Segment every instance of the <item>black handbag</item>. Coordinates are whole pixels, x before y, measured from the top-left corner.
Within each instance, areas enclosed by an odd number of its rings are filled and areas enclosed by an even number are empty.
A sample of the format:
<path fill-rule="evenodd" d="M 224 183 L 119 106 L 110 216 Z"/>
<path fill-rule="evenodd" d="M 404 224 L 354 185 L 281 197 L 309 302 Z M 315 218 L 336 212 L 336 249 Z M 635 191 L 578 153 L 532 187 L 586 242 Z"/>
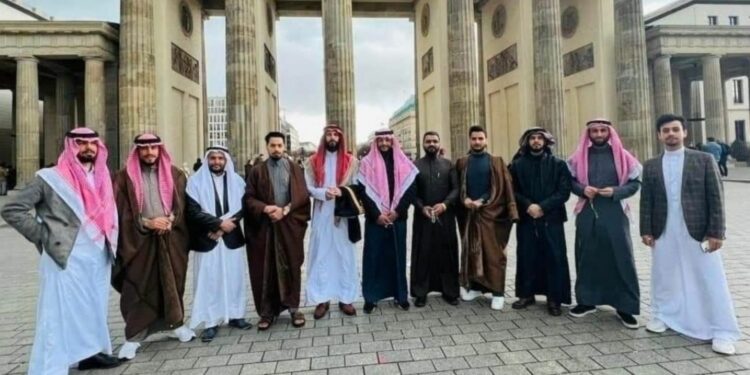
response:
<path fill-rule="evenodd" d="M 364 206 L 352 189 L 347 186 L 341 186 L 340 189 L 342 194 L 338 197 L 336 197 L 335 202 L 334 214 L 337 220 L 342 220 L 344 219 L 348 221 L 348 234 L 349 240 L 353 243 L 359 242 L 362 238 L 361 228 L 359 220 L 359 216 L 364 214 Z"/>

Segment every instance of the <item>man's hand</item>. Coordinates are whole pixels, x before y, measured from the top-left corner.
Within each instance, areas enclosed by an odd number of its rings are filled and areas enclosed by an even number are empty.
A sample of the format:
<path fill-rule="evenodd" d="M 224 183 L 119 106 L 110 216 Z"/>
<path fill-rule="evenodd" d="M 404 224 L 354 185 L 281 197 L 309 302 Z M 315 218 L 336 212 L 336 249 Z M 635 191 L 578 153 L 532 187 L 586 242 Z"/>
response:
<path fill-rule="evenodd" d="M 434 211 L 433 207 L 429 206 L 424 206 L 422 210 L 422 214 L 426 217 L 428 218 L 432 218 L 432 214 Z"/>
<path fill-rule="evenodd" d="M 532 218 L 537 219 L 543 216 L 544 214 L 543 209 L 537 204 L 532 204 L 528 207 L 527 211 L 527 215 L 528 213 Z"/>
<path fill-rule="evenodd" d="M 642 237 L 642 243 L 647 246 L 653 248 L 655 244 L 655 240 L 653 236 L 649 235 L 645 235 L 643 236 Z"/>
<path fill-rule="evenodd" d="M 586 186 L 584 189 L 584 194 L 588 199 L 592 199 L 599 193 L 599 189 L 596 188 L 591 186 Z"/>
<path fill-rule="evenodd" d="M 264 208 L 263 212 L 268 215 L 270 216 L 271 214 L 272 213 L 280 209 L 278 206 L 272 205 L 268 205 Z"/>
<path fill-rule="evenodd" d="M 337 187 L 330 187 L 326 189 L 326 191 L 325 195 L 327 200 L 333 199 L 342 195 L 341 190 Z"/>
<path fill-rule="evenodd" d="M 148 229 L 159 231 L 167 231 L 171 229 L 171 222 L 168 218 L 164 217 L 158 217 L 156 218 L 148 219 L 144 219 L 143 225 Z"/>
<path fill-rule="evenodd" d="M 283 209 L 277 207 L 277 210 L 274 211 L 270 214 L 269 215 L 270 218 L 273 223 L 277 222 L 282 219 L 283 219 L 284 215 L 283 213 Z"/>
<path fill-rule="evenodd" d="M 388 216 L 384 214 L 382 214 L 378 217 L 377 222 L 377 224 L 382 226 L 386 226 L 391 224 L 391 223 L 388 218 Z"/>
<path fill-rule="evenodd" d="M 598 194 L 604 197 L 605 197 L 609 198 L 613 196 L 614 192 L 614 189 L 611 187 L 607 187 L 598 190 Z"/>
<path fill-rule="evenodd" d="M 446 205 L 443 203 L 438 203 L 440 204 L 435 205 L 433 209 L 433 213 L 436 217 L 442 215 L 447 209 Z"/>
<path fill-rule="evenodd" d="M 712 253 L 719 250 L 722 246 L 723 244 L 723 240 L 717 238 L 707 237 L 708 245 L 708 250 L 711 254 Z"/>
<path fill-rule="evenodd" d="M 229 233 L 233 231 L 236 227 L 236 223 L 233 220 L 229 219 L 224 219 L 220 225 L 220 230 L 224 232 L 225 233 Z"/>
<path fill-rule="evenodd" d="M 464 206 L 469 209 L 473 209 L 474 207 L 474 200 L 473 202 L 470 198 L 466 198 L 463 203 L 464 203 Z"/>
<path fill-rule="evenodd" d="M 219 230 L 215 232 L 209 232 L 208 235 L 209 238 L 215 241 L 217 241 L 223 236 L 225 232 L 221 230 Z"/>
<path fill-rule="evenodd" d="M 389 222 L 390 223 L 394 223 L 398 218 L 398 213 L 395 211 L 391 211 L 387 214 L 387 218 Z"/>

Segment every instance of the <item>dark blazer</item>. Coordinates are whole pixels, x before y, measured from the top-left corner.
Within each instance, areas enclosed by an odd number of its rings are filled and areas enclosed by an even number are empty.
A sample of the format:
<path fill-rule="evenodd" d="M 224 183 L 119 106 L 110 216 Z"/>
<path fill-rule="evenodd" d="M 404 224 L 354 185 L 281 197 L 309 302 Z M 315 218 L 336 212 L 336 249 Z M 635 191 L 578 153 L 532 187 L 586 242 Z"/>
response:
<path fill-rule="evenodd" d="M 684 218 L 691 237 L 697 241 L 703 242 L 706 237 L 725 239 L 725 217 L 723 195 L 723 188 L 716 162 L 710 154 L 685 148 L 685 155 L 682 179 L 681 200 Z M 642 236 L 650 235 L 657 239 L 662 235 L 665 229 L 667 218 L 667 200 L 662 163 L 663 154 L 655 158 L 649 160 L 644 164 L 643 179 L 640 204 L 640 231 Z"/>
<path fill-rule="evenodd" d="M 208 233 L 218 231 L 222 220 L 217 216 L 204 212 L 198 202 L 186 194 L 186 215 L 190 237 L 190 249 L 199 252 L 207 252 L 212 250 L 218 245 L 218 241 L 214 241 L 208 237 Z M 237 227 L 232 231 L 222 236 L 224 243 L 228 249 L 237 249 L 245 245 L 245 239 L 239 222 L 242 219 L 243 211 L 241 210 L 232 217 Z M 229 206 L 225 202 L 225 207 Z"/>

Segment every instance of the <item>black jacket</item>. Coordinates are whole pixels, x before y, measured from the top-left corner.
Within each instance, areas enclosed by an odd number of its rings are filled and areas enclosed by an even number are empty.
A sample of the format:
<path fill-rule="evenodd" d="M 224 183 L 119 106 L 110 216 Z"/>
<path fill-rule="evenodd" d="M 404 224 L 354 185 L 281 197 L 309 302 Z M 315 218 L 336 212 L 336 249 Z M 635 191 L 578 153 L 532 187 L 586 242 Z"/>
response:
<path fill-rule="evenodd" d="M 199 203 L 187 195 L 186 200 L 186 207 L 187 221 L 190 237 L 190 249 L 199 252 L 207 252 L 212 250 L 217 246 L 218 242 L 213 240 L 208 237 L 208 233 L 218 231 L 222 220 L 217 216 L 211 215 L 203 211 Z M 224 234 L 222 238 L 228 249 L 236 249 L 245 245 L 245 239 L 239 222 L 243 216 L 242 210 L 232 217 L 237 227 L 229 233 Z M 228 206 L 225 199 L 224 207 Z M 219 210 L 221 206 L 217 204 Z"/>
<path fill-rule="evenodd" d="M 544 212 L 544 216 L 540 219 L 549 222 L 567 222 L 567 215 L 564 203 L 569 199 L 571 192 L 571 175 L 565 161 L 545 152 L 540 158 L 529 155 L 520 156 L 511 163 L 510 170 L 513 181 L 515 199 L 518 206 L 519 216 L 522 222 L 532 220 L 526 212 L 530 204 L 538 204 Z M 539 163 L 538 170 L 533 163 Z"/>

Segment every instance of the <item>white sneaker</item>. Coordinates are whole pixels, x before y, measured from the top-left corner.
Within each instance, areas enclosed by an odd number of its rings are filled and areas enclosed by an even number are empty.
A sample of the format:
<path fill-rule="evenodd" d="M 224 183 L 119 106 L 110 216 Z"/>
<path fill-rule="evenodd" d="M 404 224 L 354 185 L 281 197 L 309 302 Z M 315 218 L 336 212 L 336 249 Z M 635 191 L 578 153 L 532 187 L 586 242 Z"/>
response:
<path fill-rule="evenodd" d="M 197 336 L 191 329 L 190 330 L 187 326 L 183 325 L 173 331 L 170 337 L 176 338 L 181 342 L 185 343 L 190 341 Z"/>
<path fill-rule="evenodd" d="M 494 310 L 499 311 L 503 309 L 504 305 L 504 297 L 494 297 L 493 295 L 491 305 L 491 309 Z"/>
<path fill-rule="evenodd" d="M 134 342 L 125 341 L 125 342 L 120 348 L 118 354 L 118 358 L 121 359 L 131 360 L 135 358 L 137 349 L 140 347 L 140 343 Z"/>
<path fill-rule="evenodd" d="M 656 318 L 653 318 L 652 320 L 648 322 L 646 326 L 646 330 L 653 333 L 662 333 L 666 331 L 668 327 L 660 320 Z"/>
<path fill-rule="evenodd" d="M 479 291 L 472 290 L 466 291 L 466 290 L 462 288 L 461 291 L 461 299 L 468 302 L 468 301 L 472 301 L 479 297 L 483 295 L 484 294 Z"/>
<path fill-rule="evenodd" d="M 726 355 L 734 355 L 736 352 L 735 347 L 733 342 L 719 339 L 712 339 L 712 350 L 715 352 Z"/>

